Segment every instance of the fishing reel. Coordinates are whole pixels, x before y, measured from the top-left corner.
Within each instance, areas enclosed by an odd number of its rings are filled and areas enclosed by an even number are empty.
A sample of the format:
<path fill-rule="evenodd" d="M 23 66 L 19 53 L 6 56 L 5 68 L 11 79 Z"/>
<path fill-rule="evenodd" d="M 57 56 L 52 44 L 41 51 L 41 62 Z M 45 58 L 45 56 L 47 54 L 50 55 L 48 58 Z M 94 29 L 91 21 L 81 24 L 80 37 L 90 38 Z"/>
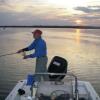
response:
<path fill-rule="evenodd" d="M 26 56 L 26 52 L 24 51 L 20 54 L 24 57 Z"/>

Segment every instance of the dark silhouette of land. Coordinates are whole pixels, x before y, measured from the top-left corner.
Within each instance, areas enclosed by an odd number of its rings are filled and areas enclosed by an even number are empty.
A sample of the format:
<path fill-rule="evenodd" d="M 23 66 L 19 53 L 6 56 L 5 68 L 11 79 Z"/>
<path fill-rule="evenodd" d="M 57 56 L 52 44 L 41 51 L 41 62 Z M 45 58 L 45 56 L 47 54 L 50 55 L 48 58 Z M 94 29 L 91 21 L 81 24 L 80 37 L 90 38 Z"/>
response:
<path fill-rule="evenodd" d="M 4 26 L 0 26 L 0 28 L 67 28 L 80 29 L 100 29 L 100 26 L 73 26 L 69 25 L 71 26 L 60 25 L 62 26 L 58 25 L 2 25 Z"/>

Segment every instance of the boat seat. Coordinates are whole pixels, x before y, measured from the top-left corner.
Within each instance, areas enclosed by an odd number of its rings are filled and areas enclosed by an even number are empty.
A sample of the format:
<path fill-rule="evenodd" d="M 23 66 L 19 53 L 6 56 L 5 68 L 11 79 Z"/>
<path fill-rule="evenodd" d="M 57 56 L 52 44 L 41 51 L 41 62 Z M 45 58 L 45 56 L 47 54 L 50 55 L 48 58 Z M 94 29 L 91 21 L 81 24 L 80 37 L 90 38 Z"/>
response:
<path fill-rule="evenodd" d="M 52 59 L 50 64 L 48 68 L 48 72 L 51 73 L 67 73 L 67 69 L 68 63 L 64 58 L 58 56 L 54 56 L 56 57 L 52 57 L 54 58 Z M 56 80 L 60 81 L 61 80 L 66 76 L 64 75 L 49 75 L 49 79 L 52 81 Z"/>

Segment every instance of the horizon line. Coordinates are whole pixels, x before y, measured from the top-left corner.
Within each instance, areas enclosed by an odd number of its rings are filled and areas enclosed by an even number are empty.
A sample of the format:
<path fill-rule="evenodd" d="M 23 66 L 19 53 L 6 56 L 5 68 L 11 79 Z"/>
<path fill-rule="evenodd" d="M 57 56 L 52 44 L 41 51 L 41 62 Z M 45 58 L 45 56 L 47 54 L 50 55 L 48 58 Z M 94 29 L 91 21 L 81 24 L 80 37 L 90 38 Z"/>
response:
<path fill-rule="evenodd" d="M 0 25 L 0 28 L 72 28 L 77 29 L 75 28 L 80 29 L 100 29 L 100 26 L 89 26 L 85 25 L 83 26 L 76 25 L 78 26 L 74 25 Z"/>

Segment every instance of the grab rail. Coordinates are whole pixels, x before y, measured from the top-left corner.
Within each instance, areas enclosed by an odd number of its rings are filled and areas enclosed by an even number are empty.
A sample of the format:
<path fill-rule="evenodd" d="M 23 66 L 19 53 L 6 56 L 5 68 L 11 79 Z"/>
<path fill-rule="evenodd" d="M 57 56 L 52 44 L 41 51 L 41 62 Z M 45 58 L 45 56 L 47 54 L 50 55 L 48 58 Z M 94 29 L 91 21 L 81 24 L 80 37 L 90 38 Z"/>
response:
<path fill-rule="evenodd" d="M 78 87 L 78 83 L 77 76 L 76 76 L 72 73 L 67 72 L 69 73 L 65 74 L 67 73 L 35 73 L 35 75 L 64 75 L 68 76 L 66 75 L 74 77 L 75 79 L 75 100 L 78 100 L 79 98 Z"/>

